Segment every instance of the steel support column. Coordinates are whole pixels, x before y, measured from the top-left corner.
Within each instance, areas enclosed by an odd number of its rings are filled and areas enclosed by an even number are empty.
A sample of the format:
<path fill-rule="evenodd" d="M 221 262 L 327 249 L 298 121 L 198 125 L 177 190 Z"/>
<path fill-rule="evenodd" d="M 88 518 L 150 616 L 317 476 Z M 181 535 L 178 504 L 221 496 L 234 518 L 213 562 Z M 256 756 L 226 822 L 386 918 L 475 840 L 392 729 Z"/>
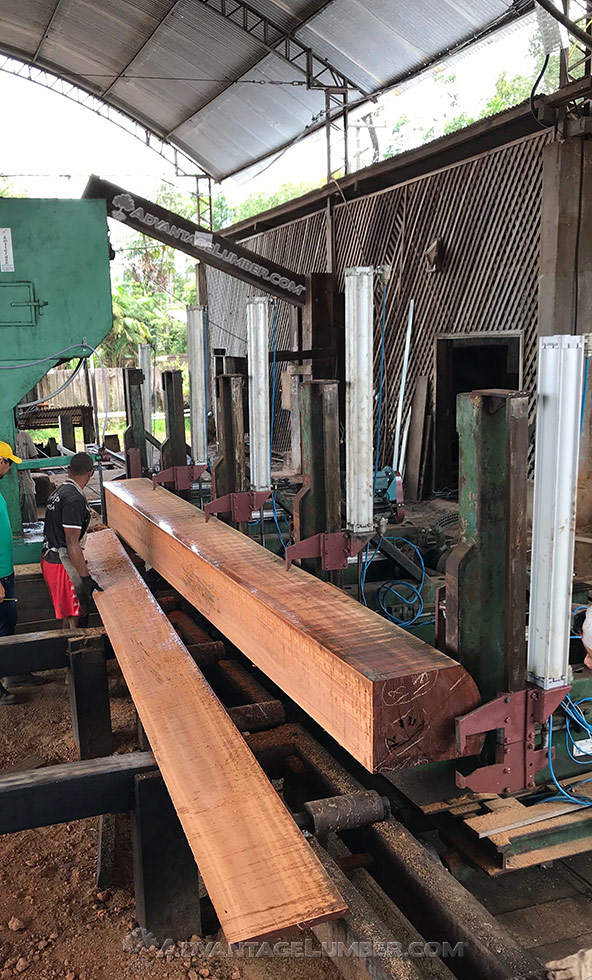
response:
<path fill-rule="evenodd" d="M 143 382 L 143 371 L 133 368 L 123 369 L 124 394 L 127 425 L 123 438 L 126 457 L 129 461 L 128 454 L 130 450 L 137 450 L 140 460 L 141 472 L 145 471 L 147 467 L 147 458 L 143 407 L 141 386 Z M 128 461 L 128 476 L 130 475 Z"/>

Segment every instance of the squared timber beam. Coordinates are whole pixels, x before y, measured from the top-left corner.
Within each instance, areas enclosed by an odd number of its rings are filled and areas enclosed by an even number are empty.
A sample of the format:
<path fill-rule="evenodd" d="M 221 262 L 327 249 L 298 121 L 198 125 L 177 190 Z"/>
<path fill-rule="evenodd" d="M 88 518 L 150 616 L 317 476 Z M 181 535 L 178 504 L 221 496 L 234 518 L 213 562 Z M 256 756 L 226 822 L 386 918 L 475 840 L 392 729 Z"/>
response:
<path fill-rule="evenodd" d="M 108 522 L 122 538 L 356 759 L 370 771 L 388 772 L 427 762 L 457 758 L 454 717 L 468 713 L 481 702 L 473 679 L 460 664 L 371 611 L 332 585 L 311 576 L 296 567 L 286 570 L 283 561 L 244 535 L 216 519 L 207 523 L 201 510 L 143 479 L 106 486 Z M 479 752 L 483 738 L 477 737 L 466 747 L 468 756 Z M 93 569 L 93 542 L 89 542 L 89 561 Z M 110 571 L 104 567 L 104 580 L 109 583 Z M 102 569 L 95 568 L 100 583 Z"/>

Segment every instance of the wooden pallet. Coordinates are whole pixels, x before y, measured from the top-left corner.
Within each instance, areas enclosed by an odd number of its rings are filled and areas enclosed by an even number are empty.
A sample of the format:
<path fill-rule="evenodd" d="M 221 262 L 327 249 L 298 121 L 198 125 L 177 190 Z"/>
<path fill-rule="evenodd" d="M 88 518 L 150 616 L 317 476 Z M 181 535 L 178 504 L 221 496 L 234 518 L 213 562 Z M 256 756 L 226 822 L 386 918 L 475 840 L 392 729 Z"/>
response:
<path fill-rule="evenodd" d="M 554 801 L 528 805 L 526 795 L 521 799 L 482 794 L 466 794 L 462 797 L 421 808 L 424 812 L 434 818 L 443 836 L 477 865 L 490 875 L 532 866 L 592 850 L 592 809 L 575 803 Z M 563 783 L 573 793 L 578 794 L 578 783 L 589 777 L 588 773 Z M 552 786 L 548 794 L 555 792 Z"/>

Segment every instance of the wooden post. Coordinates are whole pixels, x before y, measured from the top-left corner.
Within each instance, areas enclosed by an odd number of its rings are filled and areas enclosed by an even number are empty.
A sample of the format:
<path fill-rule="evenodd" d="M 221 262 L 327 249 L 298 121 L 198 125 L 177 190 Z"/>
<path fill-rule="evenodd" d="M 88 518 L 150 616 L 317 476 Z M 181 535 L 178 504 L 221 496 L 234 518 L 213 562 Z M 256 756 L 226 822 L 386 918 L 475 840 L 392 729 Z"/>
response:
<path fill-rule="evenodd" d="M 109 813 L 99 815 L 98 833 L 97 871 L 95 879 L 97 889 L 104 889 L 109 887 L 112 883 L 115 859 L 116 815 Z"/>
<path fill-rule="evenodd" d="M 219 497 L 230 493 L 244 491 L 247 487 L 243 422 L 244 414 L 243 404 L 244 392 L 244 379 L 242 375 L 224 373 L 215 378 L 217 402 L 218 434 L 220 454 L 212 468 L 213 496 Z"/>
<path fill-rule="evenodd" d="M 186 445 L 182 380 L 181 371 L 163 371 L 163 386 L 165 405 L 166 439 L 162 444 L 161 459 L 162 469 L 185 465 L 186 461 Z"/>
<path fill-rule="evenodd" d="M 90 406 L 82 406 L 81 413 L 82 418 L 83 440 L 86 446 L 95 442 L 96 436 L 94 424 L 92 407 Z"/>
<path fill-rule="evenodd" d="M 126 454 L 131 449 L 137 449 L 140 454 L 141 471 L 145 471 L 147 467 L 147 457 L 141 386 L 143 382 L 143 372 L 136 368 L 124 368 L 123 374 L 125 405 L 127 426 L 123 438 Z"/>
<path fill-rule="evenodd" d="M 560 334 L 583 334 L 591 332 L 592 314 L 592 222 L 589 217 L 592 212 L 592 142 L 582 136 L 551 143 L 543 149 L 543 188 L 539 285 L 539 336 Z M 592 417 L 589 388 L 581 436 L 577 507 L 577 538 L 592 537 Z M 589 578 L 592 574 L 592 547 L 587 541 L 576 541 L 575 570 L 578 577 Z"/>
<path fill-rule="evenodd" d="M 90 759 L 109 755 L 112 751 L 112 735 L 105 653 L 103 640 L 94 636 L 88 638 L 79 636 L 68 640 L 68 655 L 69 667 L 67 675 L 73 731 L 81 759 Z"/>
<path fill-rule="evenodd" d="M 314 273 L 307 277 L 308 291 L 308 301 L 302 312 L 302 327 L 301 338 L 302 350 L 326 350 L 326 357 L 318 357 L 310 362 L 312 375 L 316 379 L 331 379 L 338 378 L 338 362 L 340 347 L 339 333 L 335 325 L 335 312 L 334 279 L 330 273 Z"/>
<path fill-rule="evenodd" d="M 295 497 L 293 509 L 295 540 L 301 541 L 317 533 L 336 532 L 341 529 L 338 390 L 338 382 L 329 380 L 304 382 L 300 385 L 299 394 L 302 479 L 303 485 Z M 304 559 L 301 564 L 306 570 L 323 577 L 330 577 L 321 573 L 320 559 Z"/>
<path fill-rule="evenodd" d="M 76 447 L 75 430 L 72 416 L 68 414 L 59 415 L 60 444 L 66 449 L 68 449 L 75 453 L 76 451 Z"/>
<path fill-rule="evenodd" d="M 199 891 L 199 872 L 160 772 L 135 777 L 135 808 L 132 812 L 132 837 L 136 915 L 140 926 L 153 934 L 160 945 L 167 939 L 175 941 L 188 939 L 192 934 L 201 935 L 201 921 Z"/>

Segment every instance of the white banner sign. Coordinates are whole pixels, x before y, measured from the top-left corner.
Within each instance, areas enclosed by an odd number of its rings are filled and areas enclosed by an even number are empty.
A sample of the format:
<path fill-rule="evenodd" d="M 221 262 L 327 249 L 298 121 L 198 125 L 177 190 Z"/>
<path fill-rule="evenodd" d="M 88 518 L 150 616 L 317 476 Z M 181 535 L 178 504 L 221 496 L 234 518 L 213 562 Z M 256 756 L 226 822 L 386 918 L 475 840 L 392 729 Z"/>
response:
<path fill-rule="evenodd" d="M 15 272 L 12 243 L 12 236 L 10 228 L 0 228 L 0 272 Z"/>

